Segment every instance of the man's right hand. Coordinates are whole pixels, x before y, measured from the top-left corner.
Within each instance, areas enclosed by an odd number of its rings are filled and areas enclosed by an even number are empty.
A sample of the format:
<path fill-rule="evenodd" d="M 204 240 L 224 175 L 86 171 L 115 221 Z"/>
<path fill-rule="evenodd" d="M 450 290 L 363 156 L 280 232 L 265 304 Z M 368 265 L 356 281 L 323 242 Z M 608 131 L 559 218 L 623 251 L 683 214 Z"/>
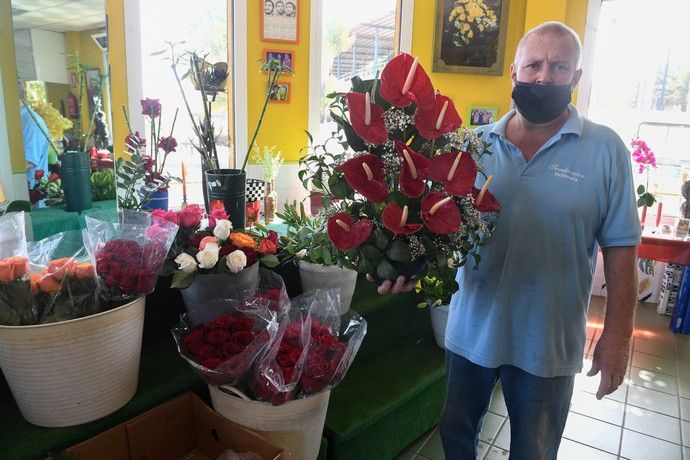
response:
<path fill-rule="evenodd" d="M 415 286 L 417 282 L 406 282 L 406 278 L 402 275 L 397 278 L 395 284 L 390 280 L 385 280 L 377 289 L 378 293 L 384 295 L 389 293 L 394 294 L 406 292 L 410 292 Z M 373 278 L 367 274 L 366 277 L 368 281 L 373 282 Z"/>

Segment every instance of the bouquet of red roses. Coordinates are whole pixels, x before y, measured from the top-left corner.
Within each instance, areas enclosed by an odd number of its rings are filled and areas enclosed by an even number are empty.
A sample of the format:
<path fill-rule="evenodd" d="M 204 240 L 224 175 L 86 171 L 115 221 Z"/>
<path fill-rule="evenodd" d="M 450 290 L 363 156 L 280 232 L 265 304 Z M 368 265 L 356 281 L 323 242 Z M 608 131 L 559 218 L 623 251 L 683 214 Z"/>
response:
<path fill-rule="evenodd" d="M 111 307 L 128 302 L 139 296 L 149 294 L 154 290 L 157 278 L 165 260 L 166 256 L 178 230 L 178 226 L 167 220 L 157 218 L 146 212 L 123 210 L 116 213 L 106 211 L 89 214 L 85 219 L 87 228 L 84 232 L 84 243 L 101 282 L 101 300 Z"/>
<path fill-rule="evenodd" d="M 462 121 L 450 99 L 434 89 L 428 76 L 416 58 L 401 52 L 386 65 L 379 79 L 364 81 L 355 76 L 351 92 L 332 94 L 331 116 L 338 126 L 337 141 L 346 148 L 344 153 L 329 155 L 333 162 L 326 164 L 315 156 L 307 156 L 302 162 L 301 181 L 339 200 L 327 208 L 329 238 L 333 245 L 344 252 L 361 273 L 371 273 L 377 281 L 394 280 L 401 274 L 413 280 L 427 271 L 448 266 L 448 260 L 459 254 L 459 265 L 464 264 L 469 254 L 479 261 L 476 249 L 493 232 L 493 214 L 501 208 L 489 190 L 491 176 L 478 181 L 477 176 L 481 173 L 481 157 L 487 153 L 487 144 L 472 131 L 460 128 Z M 328 142 L 312 149 L 325 149 Z"/>

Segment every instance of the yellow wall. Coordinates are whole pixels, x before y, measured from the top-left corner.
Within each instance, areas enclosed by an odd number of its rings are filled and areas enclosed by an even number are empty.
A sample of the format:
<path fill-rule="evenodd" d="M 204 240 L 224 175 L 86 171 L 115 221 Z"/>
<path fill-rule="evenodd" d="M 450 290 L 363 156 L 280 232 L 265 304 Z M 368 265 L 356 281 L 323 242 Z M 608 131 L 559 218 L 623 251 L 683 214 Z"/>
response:
<path fill-rule="evenodd" d="M 292 50 L 295 54 L 295 64 L 294 75 L 282 77 L 279 81 L 290 82 L 290 103 L 269 103 L 260 133 L 257 138 L 256 145 L 276 145 L 288 163 L 298 161 L 301 149 L 308 143 L 304 131 L 308 126 L 309 55 L 310 29 L 310 0 L 301 0 L 299 4 L 300 14 L 299 21 L 298 44 L 291 44 L 261 41 L 260 24 L 260 13 L 263 7 L 263 2 L 249 1 L 247 19 L 247 57 L 248 67 L 247 71 L 248 89 L 248 142 L 250 141 L 266 96 L 267 77 L 260 73 L 258 61 L 263 60 L 263 49 Z M 243 159 L 245 152 L 237 152 L 238 159 Z"/>
<path fill-rule="evenodd" d="M 4 99 L 10 150 L 10 157 L 13 173 L 20 173 L 26 171 L 22 138 L 21 122 L 19 112 L 19 105 L 17 85 L 17 73 L 14 55 L 14 45 L 11 15 L 11 0 L 0 0 L 0 41 L 2 48 L 0 55 L 0 72 L 2 76 Z"/>
<path fill-rule="evenodd" d="M 112 125 L 114 152 L 116 157 L 121 156 L 125 149 L 124 140 L 128 133 L 127 125 L 122 114 L 122 106 L 128 104 L 126 55 L 125 42 L 124 9 L 124 0 L 106 0 L 106 12 L 108 27 L 110 78 L 110 96 L 114 121 Z"/>
<path fill-rule="evenodd" d="M 587 1 L 579 0 L 510 0 L 509 15 L 503 66 L 503 76 L 490 76 L 463 74 L 439 73 L 432 72 L 435 12 L 434 0 L 416 0 L 414 8 L 412 54 L 418 57 L 429 74 L 435 87 L 454 101 L 456 108 L 463 119 L 467 118 L 468 105 L 481 105 L 498 106 L 499 115 L 505 113 L 510 107 L 510 96 L 512 88 L 510 77 L 510 67 L 518 41 L 526 31 L 543 22 L 553 20 L 564 22 L 574 29 L 583 39 L 587 9 Z"/>

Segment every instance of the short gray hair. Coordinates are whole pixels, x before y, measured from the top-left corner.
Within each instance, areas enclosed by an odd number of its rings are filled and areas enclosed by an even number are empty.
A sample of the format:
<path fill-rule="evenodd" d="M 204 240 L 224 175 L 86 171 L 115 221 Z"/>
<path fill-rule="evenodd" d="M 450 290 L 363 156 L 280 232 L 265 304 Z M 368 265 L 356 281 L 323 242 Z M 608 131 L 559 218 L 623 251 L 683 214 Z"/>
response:
<path fill-rule="evenodd" d="M 570 38 L 574 49 L 577 69 L 579 68 L 581 63 L 582 45 L 579 37 L 573 29 L 563 23 L 555 21 L 549 21 L 541 24 L 528 31 L 520 40 L 517 47 L 515 56 L 514 63 L 518 62 L 521 52 L 529 37 L 534 34 L 542 35 L 543 34 L 551 33 L 561 37 L 565 36 Z"/>

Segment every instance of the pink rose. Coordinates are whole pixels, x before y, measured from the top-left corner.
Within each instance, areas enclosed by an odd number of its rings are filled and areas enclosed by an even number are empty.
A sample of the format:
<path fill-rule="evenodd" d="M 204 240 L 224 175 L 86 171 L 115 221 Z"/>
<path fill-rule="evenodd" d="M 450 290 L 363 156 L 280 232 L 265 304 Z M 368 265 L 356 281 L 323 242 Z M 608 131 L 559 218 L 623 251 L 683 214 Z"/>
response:
<path fill-rule="evenodd" d="M 199 205 L 193 204 L 188 205 L 182 210 L 178 212 L 179 218 L 179 225 L 183 228 L 193 228 L 197 227 L 200 223 L 203 216 L 203 212 Z"/>

